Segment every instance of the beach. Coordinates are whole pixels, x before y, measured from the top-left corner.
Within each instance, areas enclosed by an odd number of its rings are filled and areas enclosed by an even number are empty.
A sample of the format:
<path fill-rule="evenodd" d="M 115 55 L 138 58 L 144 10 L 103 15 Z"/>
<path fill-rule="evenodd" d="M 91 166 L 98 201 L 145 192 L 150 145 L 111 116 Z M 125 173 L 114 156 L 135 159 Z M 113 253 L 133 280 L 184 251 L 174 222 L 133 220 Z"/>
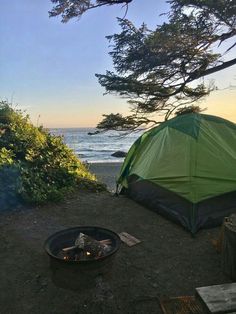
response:
<path fill-rule="evenodd" d="M 89 164 L 89 168 L 91 172 L 95 174 L 99 181 L 100 181 L 107 185 L 108 190 L 112 192 L 114 192 L 116 188 L 116 180 L 119 174 L 122 164 L 121 162 L 107 162 L 105 163 L 93 163 Z"/>
<path fill-rule="evenodd" d="M 87 314 L 91 313 L 106 314 L 123 314 L 162 313 L 159 304 L 159 296 L 170 296 L 194 295 L 196 287 L 205 286 L 230 282 L 221 269 L 220 256 L 210 242 L 218 237 L 220 228 L 199 231 L 194 238 L 180 226 L 162 217 L 124 196 L 117 197 L 107 191 L 96 193 L 81 190 L 74 193 L 64 201 L 56 204 L 52 203 L 41 206 L 16 208 L 10 212 L 1 213 L 0 221 L 1 243 L 0 249 L 1 263 L 0 271 L 1 289 L 0 299 L 1 313 L 33 314 Z M 130 248 L 123 242 L 118 252 L 108 278 L 104 276 L 99 282 L 95 281 L 91 287 L 85 288 L 82 282 L 79 290 L 73 291 L 67 286 L 54 281 L 49 265 L 49 258 L 44 250 L 44 242 L 51 235 L 56 232 L 70 227 L 87 225 L 105 227 L 117 233 L 127 232 L 142 242 Z M 115 185 L 113 181 L 119 170 L 120 164 L 91 164 L 91 170 L 113 189 Z M 80 277 L 73 280 L 80 281 Z"/>

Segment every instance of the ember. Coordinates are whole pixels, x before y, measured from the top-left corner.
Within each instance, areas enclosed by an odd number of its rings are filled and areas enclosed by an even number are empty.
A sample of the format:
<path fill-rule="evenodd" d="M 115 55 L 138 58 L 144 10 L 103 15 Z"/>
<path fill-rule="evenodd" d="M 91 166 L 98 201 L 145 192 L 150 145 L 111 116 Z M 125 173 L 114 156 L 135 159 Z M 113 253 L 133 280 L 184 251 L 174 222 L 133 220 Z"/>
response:
<path fill-rule="evenodd" d="M 81 232 L 80 232 L 74 243 L 74 246 L 66 247 L 61 250 L 58 254 L 58 257 L 62 258 L 66 261 L 84 261 L 89 260 L 98 259 L 104 256 L 109 253 L 112 249 L 111 243 L 112 245 L 112 243 L 110 239 L 106 239 L 102 240 L 99 241 Z"/>

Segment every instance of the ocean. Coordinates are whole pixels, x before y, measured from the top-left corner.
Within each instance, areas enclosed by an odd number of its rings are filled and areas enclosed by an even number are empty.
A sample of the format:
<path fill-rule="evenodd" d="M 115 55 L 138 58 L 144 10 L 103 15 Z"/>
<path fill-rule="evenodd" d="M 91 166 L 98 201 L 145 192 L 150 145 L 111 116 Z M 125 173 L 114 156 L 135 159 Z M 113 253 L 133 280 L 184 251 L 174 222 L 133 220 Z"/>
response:
<path fill-rule="evenodd" d="M 124 158 L 117 158 L 110 155 L 117 151 L 122 151 L 127 152 L 136 139 L 141 135 L 141 132 L 136 133 L 132 133 L 128 135 L 124 136 L 123 132 L 110 131 L 100 134 L 92 135 L 88 135 L 89 132 L 93 132 L 97 129 L 93 128 L 58 128 L 48 130 L 53 134 L 62 136 L 64 140 L 64 143 L 68 145 L 74 151 L 81 161 L 91 163 L 118 162 L 123 162 Z"/>

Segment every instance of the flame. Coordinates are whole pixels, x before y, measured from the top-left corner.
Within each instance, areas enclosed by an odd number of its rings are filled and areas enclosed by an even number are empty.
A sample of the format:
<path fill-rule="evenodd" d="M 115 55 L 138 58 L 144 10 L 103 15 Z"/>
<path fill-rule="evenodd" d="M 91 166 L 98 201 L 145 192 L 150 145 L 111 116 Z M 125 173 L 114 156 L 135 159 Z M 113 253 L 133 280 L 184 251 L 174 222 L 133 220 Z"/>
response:
<path fill-rule="evenodd" d="M 91 255 L 91 253 L 87 251 L 86 254 L 87 256 Z"/>

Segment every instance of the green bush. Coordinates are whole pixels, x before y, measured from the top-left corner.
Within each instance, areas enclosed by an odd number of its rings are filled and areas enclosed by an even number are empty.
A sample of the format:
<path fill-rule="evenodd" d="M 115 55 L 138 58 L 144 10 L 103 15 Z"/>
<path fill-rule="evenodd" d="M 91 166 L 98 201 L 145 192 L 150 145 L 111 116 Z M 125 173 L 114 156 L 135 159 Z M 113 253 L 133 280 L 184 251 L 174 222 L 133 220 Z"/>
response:
<path fill-rule="evenodd" d="M 44 203 L 48 201 L 56 201 L 62 199 L 66 193 L 72 191 L 77 187 L 85 186 L 87 188 L 94 190 L 102 188 L 96 180 L 95 176 L 90 173 L 87 168 L 63 142 L 61 137 L 52 135 L 41 127 L 34 127 L 28 118 L 30 117 L 19 110 L 14 110 L 7 102 L 3 101 L 0 104 L 0 206 L 14 203 L 13 200 L 19 200 L 29 203 Z"/>

